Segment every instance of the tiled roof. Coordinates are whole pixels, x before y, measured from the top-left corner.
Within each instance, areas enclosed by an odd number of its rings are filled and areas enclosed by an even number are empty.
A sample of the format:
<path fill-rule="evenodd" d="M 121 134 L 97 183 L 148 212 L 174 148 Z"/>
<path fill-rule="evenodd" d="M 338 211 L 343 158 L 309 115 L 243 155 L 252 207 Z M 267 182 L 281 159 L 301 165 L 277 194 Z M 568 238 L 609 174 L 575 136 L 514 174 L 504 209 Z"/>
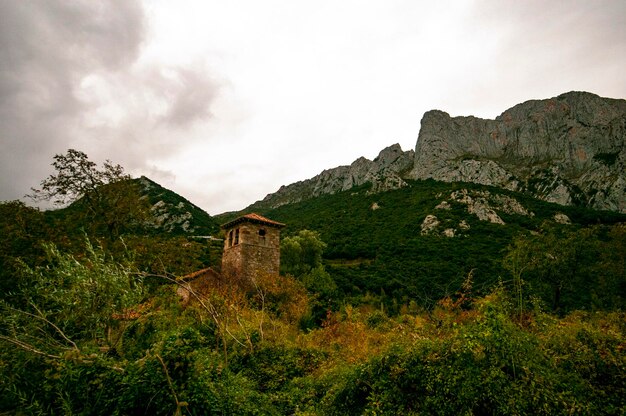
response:
<path fill-rule="evenodd" d="M 267 225 L 281 228 L 285 226 L 285 224 L 275 221 L 269 219 L 258 214 L 254 213 L 250 213 L 237 218 L 234 220 L 222 225 L 222 228 L 229 228 L 241 222 L 248 221 L 259 223 L 262 223 Z"/>

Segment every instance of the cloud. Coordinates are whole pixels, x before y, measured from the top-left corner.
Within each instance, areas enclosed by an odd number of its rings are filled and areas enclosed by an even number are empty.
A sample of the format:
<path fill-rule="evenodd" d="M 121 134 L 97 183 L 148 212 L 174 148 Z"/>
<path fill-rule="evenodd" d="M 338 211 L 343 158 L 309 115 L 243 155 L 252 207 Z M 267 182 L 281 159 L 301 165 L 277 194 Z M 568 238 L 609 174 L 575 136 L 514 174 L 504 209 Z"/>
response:
<path fill-rule="evenodd" d="M 623 75 L 624 61 L 626 54 L 626 2 L 613 0 L 585 1 L 550 1 L 532 0 L 520 2 L 506 2 L 494 0 L 475 3 L 464 20 L 463 31 L 466 39 L 471 40 L 467 50 L 476 55 L 473 73 L 464 68 L 468 76 L 450 84 L 451 89 L 457 91 L 456 97 L 444 91 L 442 95 L 448 97 L 443 107 L 456 115 L 474 114 L 487 117 L 495 117 L 510 106 L 531 99 L 547 98 L 572 90 L 586 90 L 603 96 L 619 98 L 626 89 L 626 79 Z"/>
<path fill-rule="evenodd" d="M 142 12 L 137 2 L 129 1 L 121 2 L 115 7 L 108 3 L 85 1 L 68 2 L 40 1 L 30 2 L 0 1 L 0 10 L 3 22 L 0 26 L 0 140 L 3 150 L 0 154 L 0 199 L 20 198 L 33 183 L 33 177 L 43 178 L 54 153 L 62 152 L 67 147 L 68 135 L 75 129 L 81 115 L 88 107 L 76 97 L 76 90 L 82 77 L 92 71 L 102 69 L 110 71 L 118 70 L 136 59 L 143 38 L 144 26 Z"/>
<path fill-rule="evenodd" d="M 134 171 L 154 172 L 153 159 L 174 153 L 176 148 L 194 137 L 184 134 L 197 123 L 211 119 L 211 109 L 221 87 L 202 61 L 187 65 L 142 60 L 142 51 L 150 36 L 146 12 L 139 1 L 35 1 L 29 2 L 0 0 L 0 13 L 3 23 L 0 27 L 0 145 L 0 200 L 20 198 L 49 173 L 52 156 L 73 147 L 84 151 L 95 161 L 110 159 Z"/>
<path fill-rule="evenodd" d="M 214 102 L 218 87 L 213 80 L 207 78 L 203 73 L 185 68 L 176 70 L 174 78 L 169 80 L 169 85 L 166 89 L 166 96 L 171 103 L 169 108 L 163 119 L 168 124 L 176 126 L 185 126 L 199 120 L 205 120 L 211 117 L 210 109 L 208 104 Z"/>

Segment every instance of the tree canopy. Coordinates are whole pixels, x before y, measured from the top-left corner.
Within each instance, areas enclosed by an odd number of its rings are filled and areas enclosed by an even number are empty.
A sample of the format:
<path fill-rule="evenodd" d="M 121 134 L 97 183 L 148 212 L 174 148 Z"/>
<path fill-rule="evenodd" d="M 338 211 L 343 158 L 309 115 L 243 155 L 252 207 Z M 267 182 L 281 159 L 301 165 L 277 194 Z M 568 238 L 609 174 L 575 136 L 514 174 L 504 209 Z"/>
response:
<path fill-rule="evenodd" d="M 56 172 L 41 182 L 41 188 L 31 188 L 33 193 L 28 196 L 36 200 L 52 201 L 55 205 L 64 205 L 84 197 L 90 199 L 98 197 L 100 188 L 103 185 L 130 179 L 129 175 L 125 174 L 123 167 L 108 160 L 104 162 L 102 169 L 98 169 L 97 164 L 89 159 L 85 152 L 69 148 L 65 155 L 58 154 L 53 157 L 54 161 L 52 165 Z"/>
<path fill-rule="evenodd" d="M 128 229 L 142 225 L 148 214 L 147 202 L 142 200 L 137 184 L 132 183 L 130 175 L 126 174 L 123 167 L 108 160 L 99 168 L 97 164 L 89 159 L 84 152 L 73 149 L 69 149 L 66 154 L 58 154 L 53 157 L 54 161 L 52 165 L 56 172 L 42 181 L 38 189 L 32 188 L 33 193 L 28 196 L 37 201 L 51 201 L 57 205 L 77 204 L 81 208 L 72 212 L 77 223 L 81 224 L 86 231 L 95 236 L 106 235 L 112 239 L 116 238 Z"/>

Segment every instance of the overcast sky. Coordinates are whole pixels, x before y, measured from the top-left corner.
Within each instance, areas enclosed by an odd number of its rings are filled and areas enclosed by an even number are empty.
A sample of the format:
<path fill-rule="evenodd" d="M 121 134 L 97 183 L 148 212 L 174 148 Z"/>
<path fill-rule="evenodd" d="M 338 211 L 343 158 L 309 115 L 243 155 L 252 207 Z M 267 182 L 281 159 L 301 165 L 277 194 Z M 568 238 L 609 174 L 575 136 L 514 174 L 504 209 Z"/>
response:
<path fill-rule="evenodd" d="M 404 150 L 414 149 L 422 114 L 433 108 L 453 114 L 493 118 L 511 106 L 530 99 L 549 98 L 571 90 L 582 90 L 613 98 L 626 98 L 626 1 L 493 0 L 489 1 L 343 0 L 155 1 L 104 1 L 0 0 L 0 201 L 20 198 L 49 174 L 53 155 L 73 148 L 84 151 L 97 163 L 109 159 L 124 166 L 133 176 L 146 175 L 213 214 L 241 209 L 286 184 L 312 177 L 327 168 L 350 163 L 361 156 L 372 159 L 385 147 L 399 142 Z"/>

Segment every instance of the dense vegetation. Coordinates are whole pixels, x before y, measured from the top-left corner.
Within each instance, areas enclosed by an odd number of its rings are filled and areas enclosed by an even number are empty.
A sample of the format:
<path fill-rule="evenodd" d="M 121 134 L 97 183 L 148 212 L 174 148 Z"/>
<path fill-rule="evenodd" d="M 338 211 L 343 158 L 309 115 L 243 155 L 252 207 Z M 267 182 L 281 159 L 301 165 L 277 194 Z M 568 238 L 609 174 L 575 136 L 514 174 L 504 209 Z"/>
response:
<path fill-rule="evenodd" d="M 219 267 L 221 242 L 208 243 L 179 232 L 156 232 L 141 204 L 111 204 L 107 197 L 86 208 L 83 190 L 73 196 L 74 204 L 64 210 L 43 212 L 18 202 L 0 202 L 0 311 L 0 412 L 24 414 L 164 414 L 342 415 L 347 414 L 514 414 L 624 414 L 626 410 L 626 317 L 623 312 L 626 287 L 626 228 L 623 215 L 556 206 L 491 188 L 424 181 L 403 189 L 370 196 L 366 186 L 261 213 L 288 224 L 282 239 L 282 277 L 258 276 L 252 291 L 218 285 L 192 295 L 190 304 L 183 304 L 176 292 L 182 283 L 177 277 L 207 266 Z M 480 221 L 459 204 L 435 212 L 443 225 L 465 222 L 471 227 L 453 238 L 421 234 L 422 222 L 451 191 L 469 188 L 514 196 L 535 216 L 523 216 L 498 212 L 507 225 Z M 117 174 L 98 185 L 103 194 L 111 192 L 121 201 L 142 198 L 139 186 Z M 565 213 L 573 224 L 555 223 L 554 214 Z M 206 232 L 216 232 L 214 219 L 206 219 Z M 116 217 L 93 213 L 121 209 Z M 181 201 L 168 194 L 175 208 Z M 73 154 L 82 164 L 88 161 L 79 154 Z"/>
<path fill-rule="evenodd" d="M 326 268 L 338 286 L 337 299 L 354 304 L 383 304 L 387 313 L 396 314 L 413 304 L 430 310 L 441 298 L 454 295 L 469 273 L 473 274 L 475 294 L 488 294 L 499 281 L 512 287 L 516 271 L 511 260 L 516 256 L 526 256 L 526 265 L 522 273 L 525 297 L 540 296 L 548 308 L 556 312 L 566 312 L 581 309 L 623 309 L 626 301 L 626 285 L 624 271 L 624 248 L 626 215 L 551 204 L 499 189 L 464 183 L 449 184 L 429 180 L 412 182 L 410 187 L 378 194 L 369 194 L 367 186 L 332 195 L 327 195 L 263 212 L 267 216 L 287 224 L 286 235 L 305 228 L 317 231 L 328 246 L 324 254 Z M 481 221 L 462 204 L 452 202 L 448 211 L 434 208 L 453 192 L 464 189 L 514 197 L 533 215 L 526 216 L 497 211 L 507 225 Z M 470 227 L 452 239 L 439 235 L 421 235 L 421 225 L 428 214 L 436 214 L 441 223 L 455 226 L 463 220 Z M 573 224 L 559 224 L 553 220 L 558 213 L 566 214 Z"/>
<path fill-rule="evenodd" d="M 626 410 L 626 361 L 623 351 L 626 333 L 625 316 L 620 312 L 576 312 L 561 318 L 542 312 L 535 303 L 525 308 L 521 317 L 510 294 L 502 287 L 481 298 L 472 297 L 470 279 L 456 299 L 443 298 L 429 314 L 406 312 L 390 319 L 382 310 L 363 310 L 346 305 L 327 316 L 320 326 L 303 332 L 299 324 L 308 314 L 306 290 L 293 278 L 259 280 L 256 293 L 218 289 L 183 309 L 171 286 L 164 286 L 146 298 L 145 280 L 156 277 L 137 274 L 132 265 L 115 262 L 98 249 L 89 247 L 81 260 L 47 247 L 54 268 L 24 270 L 33 286 L 9 302 L 3 302 L 0 409 L 35 414 L 376 414 L 620 414 Z"/>

